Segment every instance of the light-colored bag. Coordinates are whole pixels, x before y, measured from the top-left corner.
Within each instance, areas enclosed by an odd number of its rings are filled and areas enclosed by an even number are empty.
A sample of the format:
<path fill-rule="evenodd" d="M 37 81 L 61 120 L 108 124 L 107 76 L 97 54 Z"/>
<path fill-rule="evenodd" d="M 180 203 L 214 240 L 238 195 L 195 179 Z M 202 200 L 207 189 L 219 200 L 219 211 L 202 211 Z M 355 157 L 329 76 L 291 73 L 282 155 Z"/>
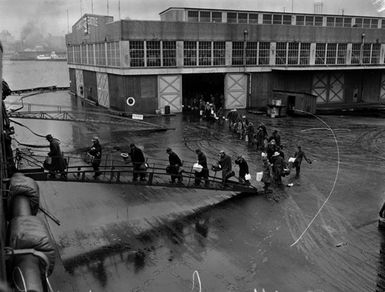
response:
<path fill-rule="evenodd" d="M 263 176 L 263 172 L 257 172 L 256 175 L 256 179 L 259 183 L 261 181 Z"/>
<path fill-rule="evenodd" d="M 245 180 L 248 180 L 246 181 L 251 180 L 251 175 L 249 173 L 245 175 Z"/>
<path fill-rule="evenodd" d="M 196 162 L 193 166 L 193 170 L 199 173 L 202 171 L 203 167 L 203 166 L 197 163 Z"/>
<path fill-rule="evenodd" d="M 248 136 L 249 135 L 245 135 L 245 142 L 248 142 L 249 141 Z"/>
<path fill-rule="evenodd" d="M 291 157 L 290 157 L 288 161 L 290 163 L 294 163 L 296 159 L 297 158 Z"/>

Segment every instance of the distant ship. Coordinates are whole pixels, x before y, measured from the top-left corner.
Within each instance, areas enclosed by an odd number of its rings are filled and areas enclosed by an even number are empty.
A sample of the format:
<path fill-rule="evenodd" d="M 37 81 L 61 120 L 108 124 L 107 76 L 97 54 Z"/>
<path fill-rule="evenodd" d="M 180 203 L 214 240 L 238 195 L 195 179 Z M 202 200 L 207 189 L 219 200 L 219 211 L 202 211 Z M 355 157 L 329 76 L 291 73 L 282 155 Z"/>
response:
<path fill-rule="evenodd" d="M 66 56 L 60 56 L 55 53 L 55 51 L 52 51 L 50 55 L 38 55 L 36 58 L 36 60 L 43 61 L 65 61 L 67 60 Z"/>
<path fill-rule="evenodd" d="M 58 54 L 54 51 L 49 52 L 45 52 L 39 51 L 41 52 L 35 51 L 19 51 L 12 56 L 11 55 L 10 60 L 15 61 L 66 61 L 67 57 L 65 52 L 59 53 Z"/>

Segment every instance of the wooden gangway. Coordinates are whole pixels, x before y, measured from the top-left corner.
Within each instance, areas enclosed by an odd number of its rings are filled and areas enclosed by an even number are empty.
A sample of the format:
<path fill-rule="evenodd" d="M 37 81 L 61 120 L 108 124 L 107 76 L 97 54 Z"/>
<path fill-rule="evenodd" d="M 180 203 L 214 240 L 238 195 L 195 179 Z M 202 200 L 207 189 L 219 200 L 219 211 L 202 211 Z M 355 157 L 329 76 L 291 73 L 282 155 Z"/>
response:
<path fill-rule="evenodd" d="M 221 190 L 250 193 L 257 193 L 257 188 L 250 184 L 240 183 L 238 178 L 234 176 L 227 180 L 225 184 L 222 183 L 221 172 L 211 171 L 207 185 L 202 177 L 200 185 L 195 184 L 195 173 L 192 162 L 184 162 L 181 174 L 182 179 L 182 183 L 171 183 L 171 175 L 165 171 L 169 161 L 147 159 L 146 163 L 149 167 L 144 171 L 135 171 L 138 175 L 145 174 L 146 181 L 133 181 L 133 176 L 134 170 L 131 162 L 112 160 L 105 161 L 99 168 L 101 174 L 97 178 L 93 177 L 95 173 L 91 165 L 84 163 L 84 159 L 68 159 L 68 166 L 62 176 L 58 172 L 54 178 L 50 177 L 49 172 L 43 168 L 43 156 L 37 156 L 40 160 L 35 158 L 33 165 L 29 164 L 29 167 L 18 168 L 18 171 L 22 172 L 38 181 L 46 180 L 72 182 L 94 183 L 115 184 L 130 184 L 146 186 L 154 186 L 201 189 L 217 190 Z"/>

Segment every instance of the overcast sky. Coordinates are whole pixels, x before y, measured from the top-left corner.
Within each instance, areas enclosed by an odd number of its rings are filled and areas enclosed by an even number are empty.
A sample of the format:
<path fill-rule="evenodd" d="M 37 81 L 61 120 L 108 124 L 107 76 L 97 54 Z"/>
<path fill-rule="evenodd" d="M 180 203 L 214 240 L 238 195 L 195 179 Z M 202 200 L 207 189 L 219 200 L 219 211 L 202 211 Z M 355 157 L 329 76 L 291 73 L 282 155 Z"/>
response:
<path fill-rule="evenodd" d="M 67 9 L 69 16 L 69 27 L 80 18 L 81 12 L 86 13 L 91 13 L 92 2 L 94 14 L 107 14 L 107 1 L 109 4 L 109 14 L 113 16 L 116 21 L 119 17 L 119 0 L 0 0 L 0 31 L 7 30 L 13 34 L 16 38 L 20 38 L 20 32 L 28 25 L 32 23 L 41 29 L 42 34 L 64 35 L 67 31 L 68 27 L 67 22 Z M 313 13 L 314 9 L 314 2 L 321 2 L 321 0 L 120 0 L 121 13 L 121 18 L 126 18 L 146 20 L 159 20 L 159 13 L 169 7 L 178 6 L 207 8 L 257 10 L 281 11 L 291 12 L 292 6 L 294 7 L 294 12 L 304 12 Z M 379 12 L 384 5 L 385 0 L 323 0 L 323 13 L 340 14 L 365 15 L 385 17 L 385 12 Z"/>

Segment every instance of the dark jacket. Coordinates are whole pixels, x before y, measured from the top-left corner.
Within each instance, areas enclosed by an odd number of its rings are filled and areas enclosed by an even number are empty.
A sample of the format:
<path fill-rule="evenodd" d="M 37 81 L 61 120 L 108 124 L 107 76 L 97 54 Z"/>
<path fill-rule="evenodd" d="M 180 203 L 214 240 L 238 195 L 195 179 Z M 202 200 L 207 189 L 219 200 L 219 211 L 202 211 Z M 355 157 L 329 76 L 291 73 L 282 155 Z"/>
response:
<path fill-rule="evenodd" d="M 98 143 L 100 142 L 97 142 L 93 144 L 88 152 L 90 155 L 94 157 L 93 163 L 100 163 L 102 154 L 102 149 L 100 144 Z"/>
<path fill-rule="evenodd" d="M 239 176 L 240 178 L 244 178 L 246 174 L 250 173 L 249 172 L 249 168 L 247 163 L 245 159 L 238 159 L 234 161 L 236 162 L 235 163 L 239 165 Z"/>
<path fill-rule="evenodd" d="M 221 166 L 221 170 L 224 172 L 231 172 L 232 170 L 232 166 L 231 157 L 227 155 L 224 155 L 219 161 L 219 165 Z"/>
<path fill-rule="evenodd" d="M 279 154 L 278 156 L 274 157 L 273 168 L 273 172 L 275 176 L 281 176 L 283 174 L 285 166 L 285 163 L 283 159 Z"/>
<path fill-rule="evenodd" d="M 198 155 L 198 163 L 205 169 L 207 169 L 208 168 L 207 163 L 207 159 L 204 153 L 202 152 L 201 151 Z"/>
<path fill-rule="evenodd" d="M 182 166 L 182 163 L 178 155 L 174 152 L 170 152 L 169 155 L 169 162 L 170 166 L 180 166 L 178 167 Z"/>
<path fill-rule="evenodd" d="M 63 171 L 65 168 L 65 163 L 63 158 L 62 155 L 59 143 L 60 142 L 56 139 L 51 139 L 49 147 L 50 147 L 50 151 L 48 154 L 52 159 L 51 168 L 52 170 L 56 170 Z"/>
<path fill-rule="evenodd" d="M 294 163 L 294 166 L 300 166 L 302 162 L 303 158 L 304 159 L 309 163 L 312 163 L 309 161 L 311 160 L 307 158 L 305 154 L 302 150 L 295 152 L 294 156 L 296 159 Z"/>
<path fill-rule="evenodd" d="M 136 165 L 140 165 L 145 162 L 144 154 L 143 154 L 142 150 L 135 146 L 135 147 L 132 148 L 130 153 L 129 154 L 131 158 L 133 164 Z"/>

